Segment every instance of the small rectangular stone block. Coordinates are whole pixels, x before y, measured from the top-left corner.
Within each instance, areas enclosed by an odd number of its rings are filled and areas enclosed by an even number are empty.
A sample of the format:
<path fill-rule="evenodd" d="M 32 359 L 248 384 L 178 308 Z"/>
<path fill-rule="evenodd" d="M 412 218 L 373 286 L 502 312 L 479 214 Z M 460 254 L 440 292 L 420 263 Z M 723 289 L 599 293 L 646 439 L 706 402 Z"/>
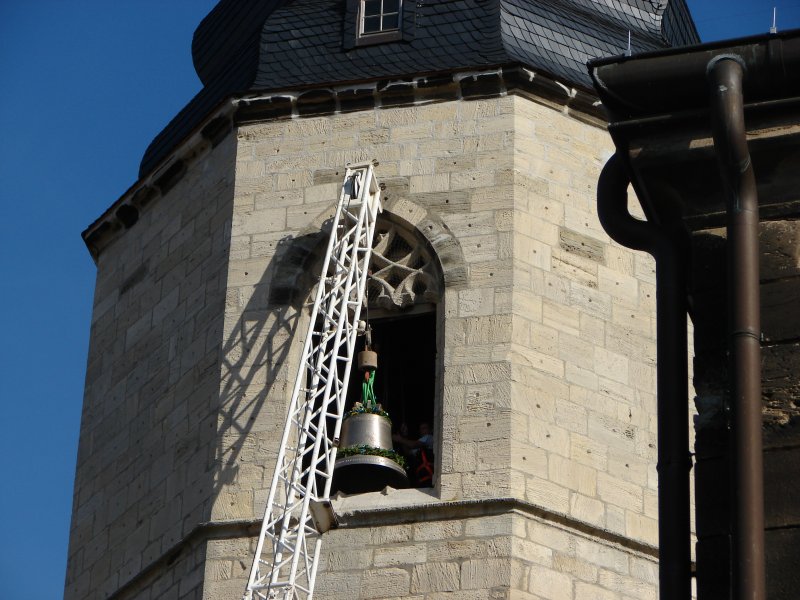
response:
<path fill-rule="evenodd" d="M 510 585 L 511 568 L 511 560 L 507 558 L 488 558 L 490 559 L 470 560 L 464 561 L 461 566 L 460 581 L 460 587 L 463 589 L 474 589 L 489 588 L 497 586 L 506 586 Z"/>
<path fill-rule="evenodd" d="M 415 545 L 392 546 L 381 548 L 376 548 L 374 552 L 373 565 L 378 567 L 408 565 L 420 563 L 426 561 L 426 546 L 423 544 L 413 544 Z"/>
<path fill-rule="evenodd" d="M 362 577 L 359 597 L 364 599 L 381 598 L 388 598 L 394 596 L 404 596 L 410 591 L 410 575 L 408 571 L 397 568 L 384 568 L 377 570 L 368 570 L 364 572 Z"/>
<path fill-rule="evenodd" d="M 441 592 L 448 591 L 454 591 L 459 589 L 461 568 L 458 562 L 433 562 L 415 566 L 412 572 L 411 587 L 411 593 L 416 593 L 437 591 Z"/>

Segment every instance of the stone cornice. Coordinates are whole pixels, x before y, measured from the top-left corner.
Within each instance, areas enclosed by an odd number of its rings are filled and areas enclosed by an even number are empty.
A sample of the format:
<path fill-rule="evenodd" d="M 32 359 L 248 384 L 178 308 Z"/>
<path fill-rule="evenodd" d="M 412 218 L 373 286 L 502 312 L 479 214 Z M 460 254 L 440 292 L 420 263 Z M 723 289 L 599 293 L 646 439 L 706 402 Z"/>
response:
<path fill-rule="evenodd" d="M 366 507 L 347 509 L 337 515 L 339 528 L 379 527 L 424 522 L 495 516 L 514 513 L 540 521 L 545 525 L 564 529 L 596 542 L 632 552 L 647 560 L 657 561 L 659 553 L 656 547 L 598 527 L 564 514 L 551 511 L 517 498 L 496 498 L 444 501 L 431 497 L 429 502 L 403 504 L 381 507 Z M 198 524 L 189 533 L 120 587 L 108 600 L 118 600 L 129 597 L 140 585 L 157 576 L 161 569 L 190 554 L 194 549 L 210 540 L 231 539 L 257 536 L 262 522 L 256 519 L 242 519 L 229 521 L 212 521 Z M 344 498 L 368 500 L 383 493 L 377 492 Z M 341 501 L 334 501 L 334 510 Z M 392 490 L 402 492 L 411 490 Z"/>
<path fill-rule="evenodd" d="M 234 127 L 258 122 L 339 114 L 379 108 L 393 108 L 459 100 L 479 100 L 515 94 L 545 105 L 586 123 L 600 127 L 606 124 L 603 110 L 596 96 L 582 89 L 571 87 L 520 65 L 507 65 L 479 71 L 465 71 L 431 74 L 410 78 L 370 81 L 327 87 L 267 91 L 228 98 L 181 144 L 171 156 L 138 181 L 81 234 L 95 261 L 106 246 L 137 222 L 141 212 L 175 186 L 194 163 L 227 137 Z"/>

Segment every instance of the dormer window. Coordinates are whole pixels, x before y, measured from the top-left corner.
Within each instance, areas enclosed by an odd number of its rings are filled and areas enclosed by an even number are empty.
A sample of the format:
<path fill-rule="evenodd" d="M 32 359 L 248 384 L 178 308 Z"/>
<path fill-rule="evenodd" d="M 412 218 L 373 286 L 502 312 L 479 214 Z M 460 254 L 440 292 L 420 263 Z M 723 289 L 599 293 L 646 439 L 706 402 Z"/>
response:
<path fill-rule="evenodd" d="M 390 35 L 394 34 L 394 39 L 399 39 L 400 27 L 401 4 L 400 0 L 360 0 L 359 37 L 373 36 L 378 35 Z"/>
<path fill-rule="evenodd" d="M 414 36 L 416 4 L 414 0 L 348 0 L 344 26 L 344 45 L 345 49 L 397 41 L 412 41 Z"/>

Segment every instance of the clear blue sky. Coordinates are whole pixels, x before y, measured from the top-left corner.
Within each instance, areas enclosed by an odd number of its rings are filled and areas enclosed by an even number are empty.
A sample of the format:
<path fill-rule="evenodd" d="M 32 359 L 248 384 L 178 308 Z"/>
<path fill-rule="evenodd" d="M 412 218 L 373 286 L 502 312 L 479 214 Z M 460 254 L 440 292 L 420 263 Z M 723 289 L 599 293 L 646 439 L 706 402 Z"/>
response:
<path fill-rule="evenodd" d="M 0 282 L 0 337 L 0 398 L 3 407 L 0 452 L 5 465 L 0 493 L 0 598 L 61 598 L 62 592 L 95 268 L 79 234 L 135 181 L 140 157 L 151 139 L 201 87 L 190 62 L 191 33 L 216 0 L 0 0 Z M 689 0 L 704 41 L 766 32 L 771 24 L 771 6 L 778 6 L 778 30 L 800 27 L 800 0 Z"/>

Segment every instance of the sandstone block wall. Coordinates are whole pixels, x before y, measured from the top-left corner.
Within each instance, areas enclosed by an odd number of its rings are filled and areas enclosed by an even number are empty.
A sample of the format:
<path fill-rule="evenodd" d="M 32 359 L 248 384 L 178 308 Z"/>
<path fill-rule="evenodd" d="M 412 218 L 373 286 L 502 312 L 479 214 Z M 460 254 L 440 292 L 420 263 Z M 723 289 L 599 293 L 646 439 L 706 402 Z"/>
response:
<path fill-rule="evenodd" d="M 496 406 L 509 394 L 507 343 L 510 339 L 509 320 L 501 318 L 510 299 L 511 279 L 508 258 L 513 190 L 510 182 L 513 152 L 513 98 L 499 100 L 446 103 L 259 124 L 240 128 L 237 174 L 231 242 L 234 253 L 231 261 L 224 336 L 229 354 L 222 363 L 235 365 L 223 377 L 236 381 L 239 397 L 247 399 L 248 413 L 239 414 L 223 393 L 222 410 L 234 416 L 229 433 L 220 438 L 222 455 L 232 453 L 244 437 L 240 431 L 263 430 L 255 442 L 263 451 L 239 457 L 238 469 L 258 473 L 242 485 L 236 480 L 226 489 L 246 497 L 235 505 L 252 516 L 261 513 L 270 481 L 285 411 L 307 322 L 305 312 L 296 305 L 307 301 L 312 277 L 297 276 L 295 305 L 271 303 L 270 298 L 285 297 L 285 274 L 277 272 L 308 236 L 317 236 L 322 223 L 332 215 L 346 163 L 378 159 L 377 176 L 385 186 L 384 207 L 411 228 L 418 227 L 436 249 L 444 238 L 460 246 L 456 266 L 443 267 L 446 290 L 441 302 L 440 370 L 443 380 L 438 403 L 436 433 L 441 440 L 439 489 L 444 498 L 498 494 L 498 485 L 508 492 L 509 416 Z M 488 490 L 463 447 L 482 441 L 483 456 L 494 455 L 493 488 Z M 488 396 L 475 415 L 463 412 L 464 384 L 481 386 Z M 254 340 L 257 348 L 246 347 L 245 330 L 270 331 Z M 494 429 L 483 433 L 487 416 Z"/>
<path fill-rule="evenodd" d="M 363 522 L 327 532 L 314 597 L 335 600 L 346 598 L 381 599 L 396 598 L 435 600 L 459 599 L 638 600 L 657 599 L 658 561 L 651 554 L 569 529 L 540 517 L 523 507 L 491 513 L 498 506 L 484 508 L 482 516 L 468 509 L 450 506 L 439 509 L 435 518 L 430 511 L 420 522 L 399 522 L 389 515 L 380 527 Z M 248 562 L 252 548 L 244 539 L 212 542 L 207 553 L 214 567 L 208 571 L 205 590 L 210 598 L 235 598 L 241 593 L 242 581 L 229 577 Z M 344 518 L 352 518 L 355 513 L 344 513 Z"/>
<path fill-rule="evenodd" d="M 225 338 L 242 344 L 225 344 L 241 362 L 230 372 L 249 408 L 221 439 L 220 455 L 234 455 L 244 429 L 257 452 L 238 456 L 237 469 L 253 474 L 226 487 L 226 500 L 215 502 L 215 516 L 247 516 L 260 517 L 277 451 L 276 444 L 295 371 L 306 323 L 303 309 L 274 301 L 287 296 L 287 281 L 294 281 L 296 298 L 307 299 L 310 279 L 284 274 L 285 264 L 332 213 L 344 163 L 378 159 L 377 176 L 385 185 L 384 208 L 428 239 L 435 252 L 444 236 L 451 252 L 443 262 L 445 290 L 439 306 L 440 393 L 436 400 L 437 473 L 436 500 L 461 502 L 511 497 L 597 531 L 603 548 L 624 538 L 646 547 L 656 543 L 656 501 L 654 387 L 655 282 L 653 261 L 612 244 L 594 217 L 594 189 L 599 170 L 612 149 L 605 132 L 522 98 L 515 97 L 397 108 L 252 125 L 240 127 Z M 340 531 L 330 533 L 324 547 L 341 545 L 352 562 L 328 561 L 317 578 L 320 589 L 355 597 L 437 597 L 438 590 L 414 588 L 415 568 L 382 564 L 383 551 L 367 551 Z M 536 593 L 531 574 L 522 576 L 524 556 L 510 552 L 496 591 L 488 585 L 479 594 Z M 206 576 L 215 580 L 206 597 L 240 588 L 246 575 L 229 554 L 209 563 Z M 588 597 L 596 587 L 610 597 L 623 597 L 622 584 L 600 583 L 599 575 L 569 588 L 570 597 Z M 392 568 L 392 592 L 373 589 L 368 582 L 377 568 Z M 268 335 L 252 350 L 244 346 L 244 330 L 280 332 L 273 344 Z M 464 560 L 442 567 L 442 576 L 463 585 Z M 652 568 L 647 578 L 636 570 L 625 573 L 653 594 Z M 572 578 L 565 562 L 535 567 Z M 379 524 L 363 535 L 382 535 Z M 651 554 L 638 556 L 652 567 Z M 407 552 L 391 545 L 385 552 Z"/>
<path fill-rule="evenodd" d="M 103 252 L 99 258 L 73 506 L 65 597 L 69 599 L 105 598 L 136 579 L 150 565 L 161 560 L 202 522 L 208 521 L 216 484 L 212 472 L 219 390 L 219 358 L 225 296 L 236 142 L 232 138 L 219 146 L 172 188 L 166 197 L 154 200 L 133 226 Z M 152 597 L 192 597 L 202 584 L 203 554 L 189 553 L 189 557 L 172 557 L 173 568 L 156 581 Z M 149 598 L 149 590 L 132 597 Z"/>
<path fill-rule="evenodd" d="M 439 258 L 444 291 L 437 305 L 437 390 L 434 402 L 437 472 L 435 490 L 369 494 L 336 502 L 346 526 L 326 534 L 317 590 L 322 598 L 646 598 L 654 596 L 653 547 L 655 541 L 654 278 L 652 261 L 611 244 L 594 216 L 594 182 L 612 146 L 603 130 L 517 95 L 482 100 L 454 101 L 258 123 L 238 127 L 212 153 L 192 164 L 183 179 L 101 254 L 86 403 L 69 580 L 70 598 L 99 597 L 125 585 L 121 598 L 238 598 L 242 593 L 254 550 L 254 528 L 263 512 L 308 319 L 308 301 L 324 236 L 319 231 L 333 212 L 346 163 L 377 159 L 385 209 L 394 221 L 418 234 Z M 132 303 L 119 291 L 142 264 L 139 283 Z M 112 473 L 125 488 L 118 515 L 105 516 L 121 487 L 108 483 Z"/>
<path fill-rule="evenodd" d="M 657 542 L 657 497 L 655 393 L 655 264 L 649 255 L 631 252 L 609 241 L 596 216 L 596 182 L 610 152 L 606 132 L 564 117 L 534 103 L 519 102 L 515 118 L 515 184 L 512 316 L 512 468 L 520 476 L 526 500 L 603 529 L 656 546 Z"/>

